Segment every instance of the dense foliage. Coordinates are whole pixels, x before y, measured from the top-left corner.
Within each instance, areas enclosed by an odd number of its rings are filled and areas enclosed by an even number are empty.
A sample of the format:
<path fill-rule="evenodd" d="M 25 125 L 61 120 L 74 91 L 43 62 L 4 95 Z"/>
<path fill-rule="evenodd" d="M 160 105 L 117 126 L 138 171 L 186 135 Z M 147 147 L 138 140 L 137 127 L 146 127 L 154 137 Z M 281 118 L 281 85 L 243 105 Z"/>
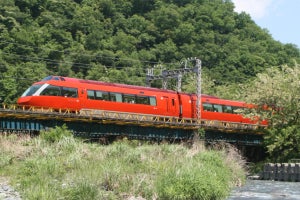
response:
<path fill-rule="evenodd" d="M 31 83 L 51 74 L 77 77 L 141 85 L 145 84 L 145 74 L 148 67 L 161 63 L 167 68 L 177 68 L 181 60 L 190 57 L 199 57 L 202 61 L 205 73 L 209 80 L 213 80 L 215 85 L 243 82 L 269 67 L 292 63 L 292 59 L 299 59 L 299 49 L 294 45 L 281 43 L 273 40 L 268 31 L 257 26 L 246 12 L 239 14 L 235 12 L 233 3 L 229 0 L 115 0 L 2 0 L 0 4 L 0 97 L 6 102 L 13 102 Z"/>
<path fill-rule="evenodd" d="M 270 126 L 265 135 L 265 141 L 267 149 L 272 159 L 278 162 L 284 162 L 294 158 L 299 158 L 300 150 L 300 66 L 296 62 L 293 67 L 283 66 L 270 68 L 264 73 L 259 73 L 254 81 L 249 84 L 244 86 L 244 95 L 247 95 L 245 99 L 256 104 L 260 109 L 251 110 L 251 114 L 268 120 Z"/>

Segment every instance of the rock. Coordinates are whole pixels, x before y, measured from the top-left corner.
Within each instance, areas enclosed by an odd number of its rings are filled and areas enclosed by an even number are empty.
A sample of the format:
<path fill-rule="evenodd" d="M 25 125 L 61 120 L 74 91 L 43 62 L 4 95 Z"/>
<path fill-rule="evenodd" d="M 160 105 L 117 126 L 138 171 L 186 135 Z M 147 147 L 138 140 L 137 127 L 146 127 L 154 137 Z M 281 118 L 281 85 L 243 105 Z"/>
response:
<path fill-rule="evenodd" d="M 20 194 L 16 191 L 14 189 L 11 185 L 10 187 L 8 180 L 2 177 L 0 177 L 0 199 L 3 200 L 21 200 L 21 198 Z"/>

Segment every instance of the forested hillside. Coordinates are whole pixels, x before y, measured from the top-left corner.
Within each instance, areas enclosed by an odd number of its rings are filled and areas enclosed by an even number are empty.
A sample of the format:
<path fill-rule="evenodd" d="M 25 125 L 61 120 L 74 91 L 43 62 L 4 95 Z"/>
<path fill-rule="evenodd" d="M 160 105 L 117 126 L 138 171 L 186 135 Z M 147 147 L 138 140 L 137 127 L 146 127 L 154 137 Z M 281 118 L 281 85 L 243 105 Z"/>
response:
<path fill-rule="evenodd" d="M 51 74 L 141 85 L 145 85 L 145 76 L 147 68 L 159 63 L 168 68 L 177 68 L 180 60 L 191 57 L 197 57 L 202 60 L 205 76 L 215 80 L 216 84 L 241 83 L 269 67 L 292 63 L 300 59 L 299 50 L 294 44 L 283 44 L 274 40 L 267 30 L 262 29 L 255 24 L 248 14 L 234 12 L 234 4 L 229 0 L 0 0 L 0 97 L 6 102 L 13 102 L 31 83 Z"/>

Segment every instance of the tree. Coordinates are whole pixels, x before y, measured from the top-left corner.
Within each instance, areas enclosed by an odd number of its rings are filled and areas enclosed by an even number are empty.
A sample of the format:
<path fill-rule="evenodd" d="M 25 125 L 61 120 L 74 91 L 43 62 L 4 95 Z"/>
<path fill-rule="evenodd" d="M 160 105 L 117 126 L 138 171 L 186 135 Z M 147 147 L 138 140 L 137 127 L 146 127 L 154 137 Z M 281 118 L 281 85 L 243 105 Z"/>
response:
<path fill-rule="evenodd" d="M 271 159 L 275 161 L 276 162 L 286 162 L 294 158 L 299 158 L 300 148 L 300 127 L 299 123 L 294 125 L 287 126 L 279 129 L 275 128 L 269 128 L 265 137 L 265 143 L 269 152 L 271 156 Z"/>
<path fill-rule="evenodd" d="M 294 67 L 285 66 L 268 68 L 266 72 L 258 74 L 256 79 L 250 84 L 246 86 L 245 91 L 247 101 L 255 104 L 259 107 L 251 112 L 255 111 L 262 119 L 265 118 L 269 121 L 269 127 L 265 135 L 265 141 L 269 154 L 278 161 L 286 161 L 294 156 L 299 155 L 300 151 L 300 83 L 300 66 L 296 62 Z"/>
<path fill-rule="evenodd" d="M 156 45 L 154 51 L 156 53 L 156 57 L 160 60 L 162 60 L 166 62 L 175 62 L 173 61 L 178 60 L 177 55 L 176 57 L 178 50 L 177 52 L 177 47 L 175 43 L 170 39 L 168 39 L 168 40 L 162 43 Z"/>
<path fill-rule="evenodd" d="M 295 45 L 289 44 L 284 45 L 277 41 L 273 40 L 268 31 L 257 26 L 248 14 L 234 12 L 234 4 L 229 0 L 146 0 L 66 0 L 62 1 L 52 0 L 1 0 L 0 5 L 0 63 L 6 66 L 0 66 L 1 75 L 11 74 L 11 67 L 25 66 L 29 62 L 33 63 L 27 67 L 32 70 L 35 65 L 46 65 L 49 74 L 80 77 L 86 77 L 97 72 L 89 70 L 95 66 L 104 66 L 108 69 L 108 77 L 113 81 L 134 84 L 144 84 L 146 69 L 157 63 L 174 63 L 166 69 L 175 69 L 174 64 L 183 59 L 196 56 L 202 60 L 203 68 L 213 87 L 203 89 L 213 95 L 221 95 L 228 98 L 237 87 L 236 85 L 247 81 L 270 66 L 291 65 L 294 60 L 300 62 L 299 50 Z M 4 84 L 6 80 L 0 84 L 0 91 L 19 92 L 18 90 L 6 90 Z M 19 94 L 11 94 L 8 99 L 14 99 Z M 225 87 L 230 86 L 230 91 Z M 202 84 L 208 86 L 211 84 Z"/>
<path fill-rule="evenodd" d="M 0 93 L 0 98 L 2 95 L 4 103 L 16 103 L 17 98 L 21 96 L 22 94 L 32 83 L 40 80 L 48 75 L 45 64 L 39 64 L 31 62 L 27 62 L 29 63 L 23 63 L 17 66 L 7 66 L 7 70 L 6 72 L 2 74 L 2 78 L 0 81 L 0 86 L 2 86 Z"/>
<path fill-rule="evenodd" d="M 108 77 L 107 78 L 108 73 L 108 69 L 104 66 L 100 65 L 93 65 L 91 69 L 89 71 L 88 69 L 87 76 L 84 78 L 91 80 L 96 80 L 108 82 L 110 81 Z"/>

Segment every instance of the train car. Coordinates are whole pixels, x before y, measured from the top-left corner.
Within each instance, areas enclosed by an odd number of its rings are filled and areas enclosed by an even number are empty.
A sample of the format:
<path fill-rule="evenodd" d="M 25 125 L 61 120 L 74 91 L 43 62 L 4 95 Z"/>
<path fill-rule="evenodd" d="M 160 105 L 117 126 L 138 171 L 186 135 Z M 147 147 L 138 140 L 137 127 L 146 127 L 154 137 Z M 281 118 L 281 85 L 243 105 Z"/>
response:
<path fill-rule="evenodd" d="M 138 113 L 147 114 L 167 116 L 174 116 L 179 117 L 183 114 L 180 113 L 179 96 L 177 92 L 169 90 L 162 90 L 154 88 L 145 87 L 120 84 L 108 83 L 97 81 L 85 80 L 65 77 L 53 76 L 49 76 L 41 81 L 33 84 L 30 88 L 28 88 L 18 100 L 18 105 L 23 105 L 43 107 L 58 109 L 80 110 L 84 108 L 114 111 Z M 191 110 L 190 105 L 184 108 L 190 110 Z"/>
<path fill-rule="evenodd" d="M 154 88 L 121 84 L 110 83 L 65 77 L 57 76 L 49 76 L 39 82 L 35 83 L 23 93 L 23 94 L 18 100 L 18 105 L 32 106 L 75 111 L 79 111 L 82 109 L 90 109 L 123 112 L 146 114 L 161 116 L 166 116 L 182 118 L 197 118 L 196 99 L 196 94 L 181 93 L 170 90 L 165 90 Z M 243 117 L 242 115 L 236 112 L 236 110 L 245 108 L 250 106 L 242 102 L 221 99 L 213 96 L 205 95 L 201 95 L 201 119 L 206 120 L 210 120 L 225 121 L 239 123 L 248 123 L 252 124 L 258 122 Z"/>
<path fill-rule="evenodd" d="M 260 122 L 258 118 L 253 119 L 247 118 L 246 118 L 240 113 L 245 109 L 250 109 L 254 107 L 253 105 L 245 103 L 246 102 L 227 100 L 221 99 L 203 98 L 202 101 L 202 107 L 201 118 L 205 119 L 206 120 L 212 120 L 230 122 L 236 123 L 251 124 L 255 124 L 257 123 L 262 125 L 266 125 L 266 121 L 264 121 Z"/>

